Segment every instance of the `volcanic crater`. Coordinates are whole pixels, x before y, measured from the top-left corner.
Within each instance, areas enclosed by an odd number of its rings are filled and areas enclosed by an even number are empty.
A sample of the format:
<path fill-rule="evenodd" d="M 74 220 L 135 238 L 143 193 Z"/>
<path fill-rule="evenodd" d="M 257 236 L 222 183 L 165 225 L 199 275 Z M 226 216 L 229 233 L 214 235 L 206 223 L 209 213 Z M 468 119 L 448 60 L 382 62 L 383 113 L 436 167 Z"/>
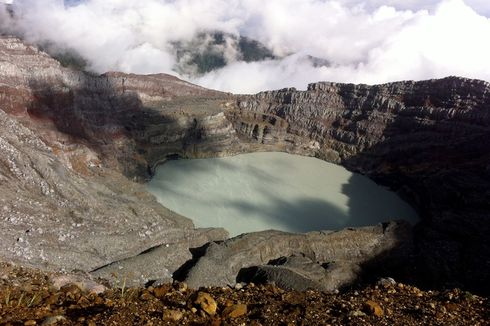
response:
<path fill-rule="evenodd" d="M 292 289 L 312 288 L 331 291 L 365 280 L 386 276 L 428 287 L 459 286 L 480 293 L 490 293 L 490 247 L 488 242 L 490 202 L 490 83 L 456 77 L 415 82 L 407 81 L 372 86 L 323 82 L 310 84 L 304 92 L 292 88 L 249 95 L 235 95 L 206 89 L 164 74 L 144 76 L 111 72 L 99 76 L 65 67 L 45 53 L 17 38 L 2 36 L 0 40 L 0 145 L 3 154 L 0 158 L 0 256 L 2 260 L 48 270 L 78 270 L 109 279 L 116 273 L 123 274 L 132 285 L 181 280 L 193 287 L 233 285 L 240 281 L 273 282 Z M 229 238 L 225 230 L 217 228 L 195 228 L 192 221 L 163 207 L 146 191 L 144 183 L 151 178 L 157 166 L 169 159 L 218 157 L 264 151 L 289 153 L 316 157 L 362 174 L 396 192 L 416 209 L 421 220 L 414 228 L 402 221 L 387 221 L 378 225 L 334 231 L 327 230 L 298 234 L 276 231 L 265 231 Z"/>

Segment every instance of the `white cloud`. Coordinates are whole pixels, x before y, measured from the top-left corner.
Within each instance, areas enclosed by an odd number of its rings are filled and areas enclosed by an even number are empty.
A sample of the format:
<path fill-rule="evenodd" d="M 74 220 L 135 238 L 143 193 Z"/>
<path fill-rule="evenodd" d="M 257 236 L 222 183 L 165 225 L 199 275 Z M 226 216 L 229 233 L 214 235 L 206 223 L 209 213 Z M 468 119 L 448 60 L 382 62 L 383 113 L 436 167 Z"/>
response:
<path fill-rule="evenodd" d="M 12 29 L 25 35 L 31 41 L 51 41 L 61 46 L 75 49 L 90 62 L 94 71 L 120 70 L 126 72 L 143 73 L 172 72 L 175 62 L 172 49 L 172 41 L 189 41 L 198 33 L 205 30 L 216 30 L 249 36 L 262 42 L 284 58 L 255 63 L 233 62 L 224 68 L 193 79 L 199 84 L 228 91 L 248 92 L 292 86 L 305 89 L 307 83 L 322 80 L 374 83 L 405 79 L 421 79 L 457 75 L 490 80 L 490 44 L 486 40 L 490 34 L 490 4 L 485 0 L 339 0 L 153 0 L 140 1 L 120 0 L 88 0 L 67 6 L 60 0 L 16 0 L 14 4 L 19 17 L 13 22 L 0 13 L 0 26 L 4 29 Z M 316 67 L 305 58 L 308 54 L 331 62 L 330 66 Z"/>
<path fill-rule="evenodd" d="M 440 4 L 441 0 L 367 0 L 363 1 L 355 0 L 340 0 L 341 3 L 348 5 L 361 5 L 367 8 L 377 8 L 384 5 L 389 6 L 396 8 L 400 10 L 417 10 L 426 9 L 432 11 Z M 488 0 L 465 0 L 466 4 L 479 13 L 483 15 L 488 15 L 490 12 L 490 6 Z"/>

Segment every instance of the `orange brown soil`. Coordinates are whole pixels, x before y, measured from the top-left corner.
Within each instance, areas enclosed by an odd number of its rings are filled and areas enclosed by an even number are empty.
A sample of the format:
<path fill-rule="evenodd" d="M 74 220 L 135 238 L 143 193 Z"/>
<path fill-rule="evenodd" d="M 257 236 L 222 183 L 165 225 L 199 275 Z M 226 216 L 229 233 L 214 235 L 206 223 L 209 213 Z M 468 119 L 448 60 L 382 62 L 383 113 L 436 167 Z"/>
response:
<path fill-rule="evenodd" d="M 329 294 L 315 291 L 299 292 L 285 291 L 272 285 L 247 285 L 240 289 L 220 288 L 202 288 L 198 290 L 189 289 L 182 283 L 143 288 L 112 288 L 100 294 L 85 292 L 74 284 L 68 284 L 57 290 L 50 282 L 52 275 L 5 264 L 0 266 L 0 325 L 280 325 L 490 325 L 490 306 L 488 298 L 477 296 L 457 289 L 442 291 L 423 291 L 415 287 L 399 283 L 382 286 L 373 285 L 360 289 L 351 289 L 345 292 Z"/>

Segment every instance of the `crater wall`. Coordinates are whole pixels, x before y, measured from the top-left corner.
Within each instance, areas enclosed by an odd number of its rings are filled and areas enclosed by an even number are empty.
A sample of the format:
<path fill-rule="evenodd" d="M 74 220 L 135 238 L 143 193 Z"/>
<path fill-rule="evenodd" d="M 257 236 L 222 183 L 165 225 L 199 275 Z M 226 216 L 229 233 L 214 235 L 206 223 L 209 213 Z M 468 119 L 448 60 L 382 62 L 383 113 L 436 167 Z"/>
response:
<path fill-rule="evenodd" d="M 139 183 L 150 178 L 155 166 L 170 158 L 192 158 L 218 156 L 257 151 L 283 151 L 316 157 L 345 166 L 397 191 L 417 209 L 423 220 L 413 232 L 403 227 L 405 236 L 384 230 L 401 230 L 397 227 L 372 228 L 369 238 L 363 232 L 349 233 L 354 243 L 348 253 L 333 250 L 334 255 L 317 254 L 309 240 L 283 252 L 285 256 L 307 255 L 312 264 L 323 265 L 333 261 L 344 261 L 350 269 L 344 275 L 356 275 L 358 266 L 374 266 L 371 261 L 380 262 L 379 257 L 389 257 L 394 267 L 385 273 L 393 274 L 409 267 L 409 273 L 417 282 L 432 285 L 454 284 L 489 292 L 490 247 L 488 241 L 490 202 L 490 85 L 486 82 L 455 77 L 417 82 L 410 81 L 371 86 L 321 82 L 309 85 L 306 91 L 287 89 L 250 95 L 234 95 L 205 89 L 164 74 L 143 76 L 112 73 L 97 76 L 65 68 L 47 55 L 15 38 L 1 37 L 0 42 L 0 105 L 3 128 L 0 140 L 10 149 L 0 163 L 2 188 L 0 220 L 3 232 L 1 239 L 1 258 L 45 268 L 83 269 L 105 277 L 115 270 L 139 271 L 150 262 L 147 274 L 140 272 L 134 281 L 191 277 L 196 286 L 210 271 L 205 261 L 225 254 L 233 261 L 234 271 L 262 265 L 281 256 L 280 251 L 247 260 L 247 250 L 256 240 L 226 240 L 224 246 L 238 243 L 242 251 L 217 248 L 226 237 L 224 230 L 196 230 L 190 221 L 158 205 Z M 342 234 L 320 240 L 334 247 L 346 242 Z M 215 282 L 233 282 L 233 275 L 228 275 Z M 362 253 L 353 260 L 354 252 Z"/>

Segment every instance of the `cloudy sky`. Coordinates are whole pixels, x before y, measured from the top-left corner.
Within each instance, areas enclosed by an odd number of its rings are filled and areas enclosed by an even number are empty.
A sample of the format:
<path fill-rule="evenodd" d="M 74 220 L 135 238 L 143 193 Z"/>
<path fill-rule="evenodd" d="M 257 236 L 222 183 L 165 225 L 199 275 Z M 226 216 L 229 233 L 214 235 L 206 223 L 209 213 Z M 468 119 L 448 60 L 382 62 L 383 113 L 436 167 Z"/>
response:
<path fill-rule="evenodd" d="M 303 90 L 308 83 L 322 80 L 370 84 L 409 79 L 417 80 L 455 75 L 490 80 L 490 0 L 227 0 L 71 0 L 13 0 L 16 19 L 10 19 L 6 12 L 0 10 L 0 29 L 21 35 L 31 42 L 44 43 L 48 41 L 61 48 L 70 48 L 80 53 L 89 63 L 90 69 L 96 72 L 119 71 L 147 74 L 163 72 L 175 74 L 176 59 L 172 47 L 175 42 L 191 41 L 198 33 L 205 31 L 217 31 L 246 36 L 259 41 L 271 50 L 279 59 L 248 63 L 230 58 L 225 67 L 202 75 L 180 76 L 206 87 L 229 91 L 246 93 L 292 86 Z M 309 56 L 324 59 L 325 65 L 313 64 Z"/>

